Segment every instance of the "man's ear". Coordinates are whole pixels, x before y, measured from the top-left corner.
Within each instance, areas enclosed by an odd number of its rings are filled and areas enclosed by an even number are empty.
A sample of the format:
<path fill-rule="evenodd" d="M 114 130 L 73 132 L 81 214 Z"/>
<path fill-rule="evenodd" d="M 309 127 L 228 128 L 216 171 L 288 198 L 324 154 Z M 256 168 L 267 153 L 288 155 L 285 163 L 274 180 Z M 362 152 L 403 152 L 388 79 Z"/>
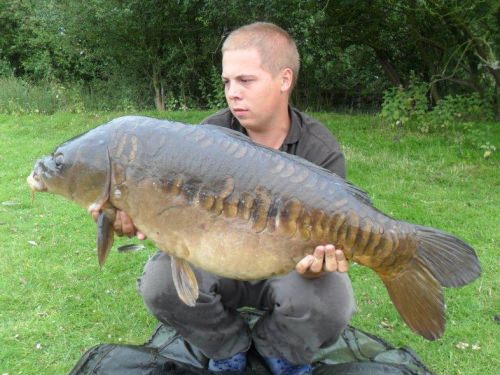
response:
<path fill-rule="evenodd" d="M 281 92 L 288 92 L 291 90 L 293 79 L 293 73 L 292 69 L 288 68 L 286 68 L 282 70 L 281 75 Z"/>

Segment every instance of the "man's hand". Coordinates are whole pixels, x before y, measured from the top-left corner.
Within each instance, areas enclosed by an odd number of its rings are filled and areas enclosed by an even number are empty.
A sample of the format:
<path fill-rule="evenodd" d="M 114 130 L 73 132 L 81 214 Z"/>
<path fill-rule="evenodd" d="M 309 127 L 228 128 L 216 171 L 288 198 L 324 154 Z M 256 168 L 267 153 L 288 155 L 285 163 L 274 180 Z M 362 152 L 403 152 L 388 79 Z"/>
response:
<path fill-rule="evenodd" d="M 326 245 L 321 245 L 316 247 L 312 255 L 308 255 L 296 264 L 296 271 L 302 276 L 308 278 L 316 278 L 321 276 L 325 272 L 347 272 L 349 267 L 348 262 L 342 250 L 336 249 L 333 245 L 330 244 Z"/>
<path fill-rule="evenodd" d="M 125 235 L 129 237 L 136 235 L 139 240 L 143 240 L 146 239 L 145 234 L 137 230 L 132 220 L 126 212 L 117 210 L 115 220 L 113 224 L 115 233 L 119 236 Z M 96 222 L 99 215 L 99 211 L 92 211 L 91 214 L 94 220 Z"/>

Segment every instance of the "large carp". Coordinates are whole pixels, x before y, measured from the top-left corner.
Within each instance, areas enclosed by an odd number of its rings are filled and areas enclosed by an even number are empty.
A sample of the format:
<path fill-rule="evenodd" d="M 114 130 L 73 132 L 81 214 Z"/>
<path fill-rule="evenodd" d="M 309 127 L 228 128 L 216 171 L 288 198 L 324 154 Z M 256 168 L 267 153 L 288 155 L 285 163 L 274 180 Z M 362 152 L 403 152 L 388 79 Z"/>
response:
<path fill-rule="evenodd" d="M 194 126 L 142 117 L 130 116 L 116 119 L 62 144 L 49 156 L 38 161 L 27 180 L 33 191 L 47 191 L 61 195 L 90 210 L 101 209 L 98 221 L 98 245 L 99 263 L 103 263 L 112 244 L 114 212 L 118 209 L 128 213 L 139 230 L 146 234 L 159 248 L 172 256 L 174 280 L 181 299 L 192 306 L 198 295 L 198 285 L 189 264 L 228 278 L 253 280 L 273 277 L 293 270 L 297 262 L 312 252 L 316 245 L 330 243 L 343 250 L 347 258 L 372 269 L 380 276 L 402 318 L 414 331 L 431 340 L 443 335 L 445 321 L 442 287 L 457 287 L 468 283 L 480 276 L 480 267 L 474 251 L 470 246 L 453 236 L 434 229 L 395 220 L 374 208 L 364 192 L 332 173 L 297 157 L 257 145 L 243 135 L 217 126 Z"/>

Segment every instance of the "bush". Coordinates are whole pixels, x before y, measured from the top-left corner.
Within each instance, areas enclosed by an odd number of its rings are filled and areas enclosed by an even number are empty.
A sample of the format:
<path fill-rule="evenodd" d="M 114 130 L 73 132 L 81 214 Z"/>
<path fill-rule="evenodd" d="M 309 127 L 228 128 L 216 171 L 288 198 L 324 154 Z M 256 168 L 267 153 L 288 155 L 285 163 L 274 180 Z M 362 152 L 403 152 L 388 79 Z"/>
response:
<path fill-rule="evenodd" d="M 391 88 L 384 93 L 384 99 L 380 116 L 392 125 L 413 127 L 424 133 L 440 133 L 451 136 L 455 143 L 460 144 L 466 143 L 481 151 L 484 158 L 490 157 L 496 150 L 496 146 L 490 142 L 490 137 L 484 127 L 480 126 L 478 122 L 493 120 L 494 114 L 492 105 L 478 96 L 477 92 L 470 95 L 449 95 L 438 102 L 433 108 L 429 110 L 430 102 L 426 99 L 428 85 L 413 78 L 408 88 Z"/>
<path fill-rule="evenodd" d="M 492 107 L 488 103 L 481 99 L 477 93 L 469 95 L 448 95 L 437 103 L 433 110 L 426 113 L 419 119 L 419 129 L 424 132 L 444 130 L 454 128 L 455 124 L 462 122 L 475 121 L 483 121 L 492 120 L 494 116 Z"/>
<path fill-rule="evenodd" d="M 397 87 L 393 87 L 385 91 L 380 117 L 392 125 L 398 124 L 402 126 L 412 124 L 425 133 L 453 128 L 456 123 L 470 121 L 487 121 L 494 119 L 494 112 L 491 104 L 480 98 L 478 94 L 474 93 L 470 95 L 449 95 L 442 99 L 431 109 L 430 102 L 427 97 L 428 88 L 428 84 L 413 77 L 407 88 Z"/>
<path fill-rule="evenodd" d="M 86 85 L 76 83 L 64 84 L 46 81 L 35 84 L 17 78 L 10 76 L 0 77 L 0 113 L 15 114 L 37 113 L 44 114 L 52 114 L 60 111 L 76 113 L 92 110 L 120 110 L 135 111 L 139 108 L 152 107 L 152 103 L 146 101 L 151 97 L 144 93 L 149 89 L 136 85 L 131 85 L 122 79 L 113 79 L 106 81 L 93 81 Z"/>
<path fill-rule="evenodd" d="M 0 78 L 0 85 L 2 89 L 0 92 L 0 112 L 12 114 L 37 113 L 46 114 L 51 114 L 59 111 L 80 112 L 84 110 L 81 98 L 81 91 L 76 87 L 67 88 L 59 84 L 46 82 L 34 85 L 20 79 L 11 76 Z"/>
<path fill-rule="evenodd" d="M 13 71 L 11 66 L 9 62 L 7 60 L 3 59 L 0 58 L 0 77 L 9 77 L 13 75 Z"/>
<path fill-rule="evenodd" d="M 392 125 L 404 126 L 408 123 L 416 121 L 417 123 L 428 109 L 428 101 L 426 94 L 428 90 L 428 85 L 420 81 L 413 76 L 409 85 L 407 88 L 397 87 L 392 87 L 384 92 L 384 97 L 382 105 L 382 109 L 380 115 L 382 119 L 387 121 Z"/>
<path fill-rule="evenodd" d="M 224 93 L 224 89 L 222 84 L 220 72 L 215 66 L 212 66 L 210 70 L 210 76 L 206 79 L 200 79 L 198 84 L 202 99 L 207 103 L 206 108 L 214 110 L 223 108 L 226 106 L 226 102 Z"/>

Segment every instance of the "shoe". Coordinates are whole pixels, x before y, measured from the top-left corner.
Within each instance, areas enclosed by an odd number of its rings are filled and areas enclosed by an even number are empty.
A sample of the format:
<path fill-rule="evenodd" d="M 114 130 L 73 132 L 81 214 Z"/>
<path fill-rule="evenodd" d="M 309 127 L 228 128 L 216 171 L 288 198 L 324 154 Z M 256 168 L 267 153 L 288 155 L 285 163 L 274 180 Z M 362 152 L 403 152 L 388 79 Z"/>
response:
<path fill-rule="evenodd" d="M 288 360 L 282 358 L 278 358 L 266 357 L 264 359 L 268 367 L 271 371 L 273 375 L 312 375 L 312 368 L 310 364 L 295 365 L 291 364 Z"/>
<path fill-rule="evenodd" d="M 208 365 L 208 369 L 212 372 L 235 372 L 235 373 L 239 372 L 243 373 L 245 369 L 247 361 L 245 352 L 239 352 L 231 357 L 223 359 L 216 360 L 214 359 L 210 359 Z"/>

